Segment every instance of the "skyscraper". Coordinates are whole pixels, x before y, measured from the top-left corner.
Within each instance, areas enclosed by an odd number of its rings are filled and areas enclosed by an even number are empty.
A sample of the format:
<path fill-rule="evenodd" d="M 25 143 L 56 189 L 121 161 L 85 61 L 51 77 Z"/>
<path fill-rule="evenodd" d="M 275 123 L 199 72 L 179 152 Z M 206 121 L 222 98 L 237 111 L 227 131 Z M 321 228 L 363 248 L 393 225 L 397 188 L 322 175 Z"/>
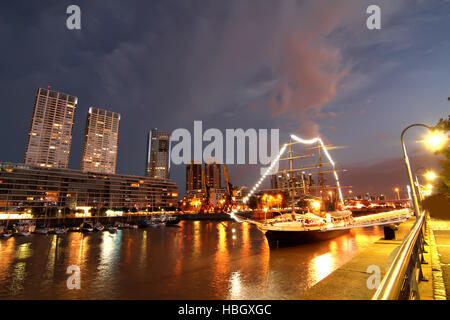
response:
<path fill-rule="evenodd" d="M 81 170 L 85 172 L 91 172 L 111 174 L 115 174 L 117 154 L 119 129 L 120 114 L 102 109 L 91 107 L 89 110 L 87 117 L 84 137 L 84 141 L 81 164 Z"/>
<path fill-rule="evenodd" d="M 208 187 L 213 188 L 221 188 L 221 165 L 215 162 L 211 163 L 205 163 L 206 184 Z"/>
<path fill-rule="evenodd" d="M 200 163 L 194 163 L 193 160 L 190 164 L 186 164 L 186 191 L 194 190 L 198 189 L 202 189 L 202 164 Z"/>
<path fill-rule="evenodd" d="M 170 169 L 169 161 L 170 157 L 170 136 L 168 132 L 162 131 L 155 128 L 150 131 L 148 135 L 147 144 L 146 174 L 146 176 L 155 178 L 164 179 L 169 179 Z"/>
<path fill-rule="evenodd" d="M 25 164 L 44 167 L 63 168 L 67 168 L 68 166 L 72 136 L 73 123 L 77 102 L 77 97 L 46 89 L 38 88 L 29 133 L 28 141 L 24 160 Z"/>

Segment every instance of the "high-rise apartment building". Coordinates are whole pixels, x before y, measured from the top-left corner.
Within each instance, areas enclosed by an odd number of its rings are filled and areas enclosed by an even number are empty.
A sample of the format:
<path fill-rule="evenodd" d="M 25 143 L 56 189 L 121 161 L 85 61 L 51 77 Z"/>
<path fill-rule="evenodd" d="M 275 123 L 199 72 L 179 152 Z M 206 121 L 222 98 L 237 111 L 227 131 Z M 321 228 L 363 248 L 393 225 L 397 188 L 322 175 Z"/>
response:
<path fill-rule="evenodd" d="M 186 191 L 202 189 L 202 164 L 200 163 L 194 163 L 193 160 L 190 164 L 186 164 Z"/>
<path fill-rule="evenodd" d="M 29 133 L 27 146 L 24 161 L 26 165 L 54 168 L 67 168 L 69 160 L 74 118 L 77 102 L 77 97 L 47 89 L 39 88 L 37 91 Z"/>
<path fill-rule="evenodd" d="M 170 169 L 170 136 L 168 132 L 162 131 L 155 128 L 150 131 L 148 135 L 147 144 L 146 172 L 146 176 L 154 178 L 163 179 L 169 179 Z"/>
<path fill-rule="evenodd" d="M 84 141 L 81 164 L 81 170 L 84 172 L 90 172 L 110 174 L 115 174 L 118 146 L 119 126 L 120 118 L 120 114 L 114 112 L 93 107 L 90 107 L 87 117 L 84 137 Z"/>
<path fill-rule="evenodd" d="M 206 184 L 209 188 L 213 188 L 217 189 L 221 188 L 221 165 L 215 162 L 211 163 L 205 163 L 205 172 L 206 176 L 205 178 Z"/>

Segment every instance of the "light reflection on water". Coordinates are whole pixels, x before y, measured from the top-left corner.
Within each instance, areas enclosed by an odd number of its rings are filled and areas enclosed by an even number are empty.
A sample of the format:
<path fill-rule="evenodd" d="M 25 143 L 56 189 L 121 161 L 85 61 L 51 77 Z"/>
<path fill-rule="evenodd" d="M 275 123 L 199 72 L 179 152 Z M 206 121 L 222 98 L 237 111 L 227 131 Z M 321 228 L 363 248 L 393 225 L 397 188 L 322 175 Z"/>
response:
<path fill-rule="evenodd" d="M 329 241 L 271 250 L 263 234 L 253 226 L 248 223 L 200 221 L 182 221 L 179 227 L 159 227 L 135 230 L 119 230 L 115 235 L 108 232 L 87 234 L 71 233 L 61 237 L 54 235 L 34 235 L 0 240 L 0 298 L 29 299 L 294 299 L 299 297 L 303 292 L 349 260 L 360 251 L 382 236 L 382 228 L 355 229 L 344 235 Z M 66 271 L 70 265 L 78 265 L 81 271 L 81 290 L 67 290 L 66 281 L 69 276 Z"/>

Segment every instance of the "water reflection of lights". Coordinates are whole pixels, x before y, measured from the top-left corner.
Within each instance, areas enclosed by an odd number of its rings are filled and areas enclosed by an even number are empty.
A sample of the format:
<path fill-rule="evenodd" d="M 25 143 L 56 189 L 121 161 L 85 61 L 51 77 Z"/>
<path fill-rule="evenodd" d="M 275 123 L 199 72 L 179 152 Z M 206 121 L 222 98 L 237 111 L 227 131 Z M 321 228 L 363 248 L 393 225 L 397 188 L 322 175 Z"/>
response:
<path fill-rule="evenodd" d="M 330 274 L 332 272 L 333 264 L 333 256 L 331 253 L 327 253 L 322 255 L 315 258 L 312 262 L 313 272 L 314 272 L 313 276 L 315 276 L 315 280 L 316 282 L 320 281 Z"/>
<path fill-rule="evenodd" d="M 25 279 L 26 273 L 26 263 L 24 262 L 19 262 L 14 265 L 11 280 L 10 291 L 13 296 L 20 293 L 24 288 L 23 284 Z"/>
<path fill-rule="evenodd" d="M 139 266 L 144 269 L 145 269 L 147 260 L 147 241 L 148 243 L 147 236 L 147 232 L 145 229 L 142 233 L 141 245 L 139 259 Z M 131 252 L 131 247 L 127 248 L 127 253 Z"/>
<path fill-rule="evenodd" d="M 200 238 L 201 232 L 201 226 L 200 221 L 196 221 L 194 222 L 193 241 L 193 253 L 194 257 L 196 257 L 200 256 L 201 246 Z"/>
<path fill-rule="evenodd" d="M 226 226 L 222 223 L 217 223 L 218 235 L 218 247 L 216 251 L 215 257 L 216 267 L 215 272 L 216 270 L 216 278 L 216 282 L 223 281 L 223 275 L 228 272 L 230 259 L 228 250 L 227 241 L 227 237 Z"/>
<path fill-rule="evenodd" d="M 227 244 L 226 241 L 226 229 L 222 223 L 220 223 L 217 225 L 218 231 L 218 246 L 219 252 L 223 252 L 226 251 Z"/>
<path fill-rule="evenodd" d="M 242 290 L 241 281 L 241 275 L 239 271 L 236 271 L 232 273 L 230 277 L 230 282 L 229 287 L 230 285 L 230 290 L 229 295 L 230 295 L 229 299 L 240 299 L 241 297 L 241 288 Z"/>
<path fill-rule="evenodd" d="M 49 284 L 52 284 L 54 275 L 56 261 L 57 257 L 58 241 L 58 237 L 59 236 L 55 235 L 51 237 L 50 244 L 46 267 L 45 268 L 46 276 L 45 278 Z"/>
<path fill-rule="evenodd" d="M 116 266 L 116 262 L 119 256 L 121 239 L 122 232 L 119 232 L 115 234 L 111 234 L 105 231 L 102 235 L 101 253 L 100 256 L 99 275 L 102 280 L 112 277 L 112 271 Z"/>
<path fill-rule="evenodd" d="M 33 255 L 32 254 L 31 243 L 22 243 L 17 249 L 16 255 L 17 259 L 26 259 Z"/>
<path fill-rule="evenodd" d="M 330 244 L 329 247 L 332 253 L 336 253 L 336 252 L 338 249 L 337 241 L 336 240 L 332 240 L 331 242 L 330 240 Z"/>
<path fill-rule="evenodd" d="M 15 243 L 16 239 L 15 238 L 11 238 L 4 241 L 0 241 L 0 251 L 1 255 L 0 264 L 0 283 L 7 278 L 8 274 L 8 270 L 10 265 L 14 259 L 15 253 Z"/>

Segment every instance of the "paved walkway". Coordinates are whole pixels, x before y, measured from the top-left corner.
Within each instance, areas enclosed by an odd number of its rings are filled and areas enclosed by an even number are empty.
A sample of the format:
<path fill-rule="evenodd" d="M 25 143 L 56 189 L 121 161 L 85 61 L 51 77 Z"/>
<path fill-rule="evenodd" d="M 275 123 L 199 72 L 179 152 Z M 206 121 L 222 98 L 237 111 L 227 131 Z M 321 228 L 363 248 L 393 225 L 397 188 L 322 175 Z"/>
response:
<path fill-rule="evenodd" d="M 400 226 L 396 234 L 396 240 L 388 241 L 381 239 L 377 241 L 371 246 L 363 251 L 350 261 L 311 288 L 299 298 L 302 300 L 367 300 L 371 299 L 375 291 L 374 289 L 369 289 L 367 285 L 367 281 L 371 274 L 367 272 L 367 268 L 372 265 L 379 266 L 381 273 L 381 278 L 383 278 L 397 251 L 404 237 L 411 228 L 415 221 L 414 216 Z M 425 249 L 424 260 L 432 263 L 422 265 L 422 270 L 424 277 L 429 281 L 423 281 L 419 283 L 419 291 L 420 299 L 427 300 L 434 300 L 450 299 L 450 221 L 431 219 L 428 225 L 429 234 L 428 245 Z"/>
<path fill-rule="evenodd" d="M 303 300 L 370 300 L 376 290 L 368 287 L 367 282 L 373 271 L 366 272 L 370 266 L 379 266 L 382 279 L 387 271 L 405 235 L 408 233 L 415 221 L 414 216 L 400 225 L 395 240 L 386 240 L 380 239 L 371 246 L 365 249 L 354 258 L 348 262 L 311 288 L 298 299 Z"/>
<path fill-rule="evenodd" d="M 445 292 L 440 292 L 446 295 L 447 300 L 450 299 L 450 221 L 432 219 L 430 222 L 430 228 L 434 235 L 440 267 L 434 269 L 441 269 L 442 271 L 442 279 L 440 280 L 445 288 Z M 442 290 L 436 287 L 435 291 Z M 437 285 L 439 288 L 439 283 Z M 434 270 L 439 271 L 441 270 Z"/>

